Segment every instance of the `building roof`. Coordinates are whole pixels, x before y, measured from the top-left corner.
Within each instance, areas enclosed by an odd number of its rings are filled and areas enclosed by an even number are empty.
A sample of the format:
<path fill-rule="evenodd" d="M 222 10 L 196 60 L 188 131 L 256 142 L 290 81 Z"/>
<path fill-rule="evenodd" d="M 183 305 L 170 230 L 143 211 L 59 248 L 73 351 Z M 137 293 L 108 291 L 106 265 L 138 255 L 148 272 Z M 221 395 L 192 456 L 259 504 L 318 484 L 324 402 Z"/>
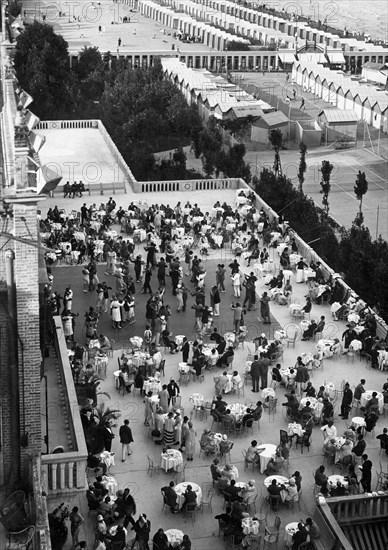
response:
<path fill-rule="evenodd" d="M 277 126 L 286 125 L 289 121 L 288 117 L 280 111 L 273 111 L 275 112 L 265 113 L 262 116 L 254 125 L 255 126 L 265 127 L 269 129 Z"/>
<path fill-rule="evenodd" d="M 331 109 L 325 109 L 320 112 L 318 116 L 324 115 L 328 123 L 337 122 L 358 122 L 358 117 L 354 110 L 345 110 L 333 108 Z"/>

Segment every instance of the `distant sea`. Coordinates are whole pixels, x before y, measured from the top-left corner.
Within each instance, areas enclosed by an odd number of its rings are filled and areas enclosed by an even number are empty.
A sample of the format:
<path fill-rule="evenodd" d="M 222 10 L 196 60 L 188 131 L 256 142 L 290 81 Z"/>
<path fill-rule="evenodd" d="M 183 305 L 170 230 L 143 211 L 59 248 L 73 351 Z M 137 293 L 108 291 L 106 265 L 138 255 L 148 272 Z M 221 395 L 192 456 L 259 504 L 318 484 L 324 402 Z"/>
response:
<path fill-rule="evenodd" d="M 313 19 L 323 21 L 327 18 L 327 25 L 343 30 L 346 28 L 349 32 L 363 32 L 370 35 L 374 39 L 388 41 L 388 2 L 385 0 L 294 0 L 287 1 L 283 0 L 269 0 L 268 2 L 261 0 L 257 4 L 265 4 L 276 9 L 280 9 L 284 8 L 288 13 L 292 12 L 309 16 Z"/>

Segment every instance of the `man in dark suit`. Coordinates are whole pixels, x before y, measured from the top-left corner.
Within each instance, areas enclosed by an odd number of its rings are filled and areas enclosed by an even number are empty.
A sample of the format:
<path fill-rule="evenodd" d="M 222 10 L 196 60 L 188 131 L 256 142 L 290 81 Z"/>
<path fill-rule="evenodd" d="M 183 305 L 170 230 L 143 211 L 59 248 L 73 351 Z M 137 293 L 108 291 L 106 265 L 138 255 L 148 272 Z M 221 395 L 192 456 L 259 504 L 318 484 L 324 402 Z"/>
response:
<path fill-rule="evenodd" d="M 186 363 L 188 362 L 189 355 L 190 351 L 190 345 L 187 339 L 187 337 L 184 337 L 183 340 L 183 344 L 181 349 L 182 353 L 182 361 Z"/>
<path fill-rule="evenodd" d="M 258 392 L 259 390 L 260 374 L 261 365 L 259 361 L 258 355 L 254 355 L 254 360 L 251 365 L 251 370 L 250 370 L 252 381 L 252 391 L 254 392 Z"/>
<path fill-rule="evenodd" d="M 230 496 L 229 497 L 230 502 L 239 501 L 240 503 L 243 499 L 239 494 L 242 488 L 236 487 L 235 483 L 236 484 L 235 480 L 232 479 L 229 486 L 228 484 L 224 490 L 225 491 L 223 492 Z"/>
<path fill-rule="evenodd" d="M 174 488 L 174 483 L 175 482 L 171 481 L 168 486 L 162 487 L 162 489 L 161 490 L 165 498 L 166 504 L 169 506 L 172 513 L 178 513 L 179 509 L 179 507 L 177 503 L 177 496 L 176 492 Z"/>

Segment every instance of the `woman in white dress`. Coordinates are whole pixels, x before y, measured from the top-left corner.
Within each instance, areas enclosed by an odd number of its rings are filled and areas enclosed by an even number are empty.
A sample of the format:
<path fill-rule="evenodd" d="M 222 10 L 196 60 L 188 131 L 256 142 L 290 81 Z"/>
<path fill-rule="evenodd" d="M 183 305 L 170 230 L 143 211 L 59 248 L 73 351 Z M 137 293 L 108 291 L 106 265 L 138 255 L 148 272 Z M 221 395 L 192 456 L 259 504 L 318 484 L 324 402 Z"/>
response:
<path fill-rule="evenodd" d="M 113 328 L 117 328 L 121 329 L 122 328 L 121 324 L 122 320 L 121 313 L 121 307 L 125 304 L 119 300 L 116 296 L 113 296 L 112 299 L 110 306 L 112 319 L 112 324 Z"/>
<path fill-rule="evenodd" d="M 231 276 L 233 287 L 233 291 L 234 295 L 236 298 L 240 297 L 240 293 L 241 277 L 240 272 L 237 272 L 232 275 Z"/>

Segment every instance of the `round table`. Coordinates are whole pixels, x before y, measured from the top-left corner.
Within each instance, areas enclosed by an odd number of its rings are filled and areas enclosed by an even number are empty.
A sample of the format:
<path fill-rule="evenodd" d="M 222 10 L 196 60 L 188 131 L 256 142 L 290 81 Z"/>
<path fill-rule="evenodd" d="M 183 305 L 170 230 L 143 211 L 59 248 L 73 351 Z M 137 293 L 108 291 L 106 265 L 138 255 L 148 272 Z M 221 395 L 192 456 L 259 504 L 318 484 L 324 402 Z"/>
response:
<path fill-rule="evenodd" d="M 130 338 L 130 342 L 135 349 L 140 349 L 142 345 L 143 341 L 143 339 L 142 338 L 138 336 L 133 336 L 135 337 Z"/>
<path fill-rule="evenodd" d="M 298 522 L 292 522 L 288 524 L 287 524 L 285 528 L 285 532 L 284 539 L 286 546 L 291 547 L 293 544 L 293 536 L 298 530 Z"/>
<path fill-rule="evenodd" d="M 263 473 L 267 467 L 268 463 L 270 459 L 275 457 L 276 453 L 277 446 L 273 444 L 262 444 L 256 448 L 260 457 L 260 472 Z"/>
<path fill-rule="evenodd" d="M 181 530 L 175 529 L 170 529 L 165 531 L 170 546 L 175 547 L 179 546 L 181 543 L 183 539 L 184 534 Z"/>
<path fill-rule="evenodd" d="M 344 487 L 348 487 L 348 482 L 345 478 L 344 476 L 335 474 L 337 475 L 332 475 L 328 477 L 328 483 L 329 487 L 336 487 L 338 480 Z"/>
<path fill-rule="evenodd" d="M 373 390 L 369 390 L 364 392 L 361 396 L 360 402 L 362 407 L 366 406 L 368 402 L 372 397 Z M 382 393 L 376 391 L 377 395 L 379 409 L 379 413 L 382 414 L 384 410 L 384 397 Z"/>
<path fill-rule="evenodd" d="M 302 336 L 303 336 L 304 331 L 306 331 L 307 330 L 309 326 L 309 322 L 307 321 L 301 321 L 299 327 L 300 325 Z"/>
<path fill-rule="evenodd" d="M 366 423 L 365 424 L 365 419 L 362 417 L 353 417 L 351 423 L 352 426 L 357 430 L 358 427 L 365 427 Z"/>
<path fill-rule="evenodd" d="M 153 394 L 157 394 L 161 391 L 162 387 L 161 381 L 157 379 L 153 378 L 148 378 L 150 379 L 145 380 L 143 384 L 143 390 L 146 394 L 147 393 L 152 390 Z"/>
<path fill-rule="evenodd" d="M 358 324 L 360 320 L 360 316 L 358 314 L 351 312 L 353 313 L 349 313 L 347 317 L 347 321 L 350 323 L 352 322 L 356 324 L 356 325 Z"/>
<path fill-rule="evenodd" d="M 203 404 L 204 400 L 204 396 L 203 395 L 198 393 L 195 393 L 191 395 L 189 400 L 193 403 L 195 407 L 199 407 Z"/>
<path fill-rule="evenodd" d="M 246 517 L 242 519 L 241 523 L 243 531 L 244 534 L 247 535 L 252 534 L 257 535 L 259 532 L 260 527 L 260 523 L 259 521 L 249 517 Z"/>
<path fill-rule="evenodd" d="M 335 393 L 336 389 L 334 383 L 332 382 L 328 382 L 327 384 L 326 382 L 325 389 L 328 394 L 329 398 L 329 399 L 333 400 L 335 397 Z"/>
<path fill-rule="evenodd" d="M 244 372 L 245 374 L 250 373 L 251 369 L 252 361 L 246 361 L 244 368 Z"/>
<path fill-rule="evenodd" d="M 275 398 L 276 396 L 276 394 L 273 388 L 264 388 L 262 391 L 262 395 L 265 400 L 268 397 Z"/>
<path fill-rule="evenodd" d="M 313 410 L 314 409 L 317 407 L 318 400 L 316 398 L 312 397 L 305 397 L 300 400 L 300 408 L 305 407 L 307 402 L 310 402 L 310 406 Z"/>
<path fill-rule="evenodd" d="M 117 480 L 112 476 L 108 476 L 104 475 L 101 482 L 104 487 L 108 490 L 110 496 L 115 496 L 118 489 L 119 488 Z"/>
<path fill-rule="evenodd" d="M 230 414 L 236 418 L 236 420 L 241 420 L 242 417 L 246 414 L 247 406 L 244 405 L 239 403 L 235 403 L 235 404 L 230 405 L 229 410 L 230 408 Z"/>
<path fill-rule="evenodd" d="M 283 330 L 279 330 L 274 332 L 274 336 L 275 340 L 282 340 L 286 338 L 286 332 Z"/>
<path fill-rule="evenodd" d="M 293 314 L 294 316 L 295 312 L 301 312 L 303 306 L 300 304 L 292 303 L 294 304 L 290 304 L 289 309 L 289 310 L 292 316 Z"/>
<path fill-rule="evenodd" d="M 268 488 L 271 484 L 275 478 L 277 486 L 280 486 L 285 485 L 287 488 L 289 484 L 289 481 L 287 477 L 279 475 L 270 475 L 272 476 L 268 476 L 264 481 L 264 485 Z M 280 494 L 282 502 L 283 501 L 284 502 L 288 494 L 286 490 L 282 490 Z"/>
<path fill-rule="evenodd" d="M 288 425 L 287 432 L 289 436 L 297 435 L 301 437 L 305 432 L 302 427 L 301 424 L 297 423 L 289 423 Z"/>
<path fill-rule="evenodd" d="M 236 466 L 231 465 L 231 469 L 229 470 L 225 470 L 225 468 L 223 469 L 221 474 L 223 478 L 223 479 L 227 479 L 228 481 L 233 480 L 238 480 L 239 478 L 239 474 L 238 470 Z M 224 473 L 225 471 L 225 475 L 223 475 Z"/>
<path fill-rule="evenodd" d="M 167 472 L 171 469 L 176 470 L 179 465 L 183 463 L 183 458 L 181 452 L 175 449 L 171 449 L 161 454 L 161 468 Z"/>
<path fill-rule="evenodd" d="M 356 339 L 352 340 L 349 346 L 349 351 L 355 351 L 353 352 L 360 351 L 362 348 L 362 342 L 359 340 Z"/>
<path fill-rule="evenodd" d="M 275 479 L 277 483 L 277 485 L 281 486 L 282 485 L 288 485 L 288 481 L 289 481 L 287 477 L 279 475 L 271 475 L 264 479 L 264 484 L 267 488 L 271 485 L 273 480 Z"/>
<path fill-rule="evenodd" d="M 177 503 L 180 509 L 181 508 L 182 508 L 184 501 L 184 494 L 187 489 L 188 485 L 191 485 L 192 489 L 197 495 L 197 506 L 199 506 L 201 502 L 202 498 L 202 491 L 200 486 L 193 482 L 184 482 L 177 484 L 175 487 L 175 491 L 177 495 Z"/>
<path fill-rule="evenodd" d="M 190 368 L 190 366 L 185 362 L 180 362 L 178 365 L 178 369 L 180 373 L 184 373 L 185 374 L 189 372 Z"/>
<path fill-rule="evenodd" d="M 184 337 L 183 335 L 176 335 L 175 338 L 175 342 L 178 347 L 182 346 Z"/>

